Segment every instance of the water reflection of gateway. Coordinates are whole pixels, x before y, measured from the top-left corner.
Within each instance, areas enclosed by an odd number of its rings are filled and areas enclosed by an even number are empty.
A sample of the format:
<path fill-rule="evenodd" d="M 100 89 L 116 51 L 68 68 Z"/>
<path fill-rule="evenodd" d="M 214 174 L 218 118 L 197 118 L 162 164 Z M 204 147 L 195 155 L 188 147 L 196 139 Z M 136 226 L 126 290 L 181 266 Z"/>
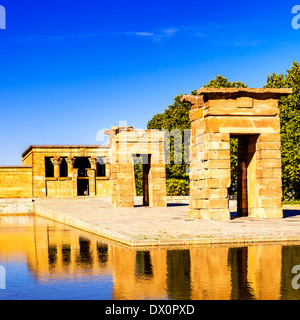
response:
<path fill-rule="evenodd" d="M 289 298 L 295 296 L 295 292 L 289 284 L 292 277 L 290 270 L 295 263 L 295 258 L 300 255 L 299 245 L 294 247 L 278 245 L 239 247 L 235 248 L 222 246 L 216 247 L 201 246 L 183 250 L 167 249 L 131 250 L 122 246 L 104 243 L 100 238 L 35 216 L 0 217 L 0 259 L 10 257 L 14 259 L 26 259 L 29 270 L 38 282 L 46 282 L 52 279 L 62 281 L 88 275 L 113 278 L 113 299 L 249 299 L 272 299 Z"/>

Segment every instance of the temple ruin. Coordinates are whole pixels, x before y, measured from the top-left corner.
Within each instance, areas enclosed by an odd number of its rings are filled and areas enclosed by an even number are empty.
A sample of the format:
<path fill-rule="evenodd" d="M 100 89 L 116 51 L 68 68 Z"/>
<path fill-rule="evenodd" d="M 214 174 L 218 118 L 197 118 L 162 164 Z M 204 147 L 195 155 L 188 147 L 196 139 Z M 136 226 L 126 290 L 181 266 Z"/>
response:
<path fill-rule="evenodd" d="M 230 219 L 228 188 L 231 184 L 230 138 L 238 139 L 237 215 L 264 218 L 282 218 L 282 202 L 280 121 L 278 103 L 280 97 L 292 93 L 291 89 L 211 88 L 200 88 L 197 95 L 186 95 L 181 100 L 191 102 L 190 118 L 191 126 L 189 216 L 195 218 L 222 220 Z M 127 127 L 113 127 L 105 132 L 109 137 L 108 145 L 78 146 L 31 146 L 22 154 L 22 166 L 0 166 L 0 198 L 56 198 L 88 196 L 93 197 L 110 197 L 113 207 L 133 207 L 135 192 L 134 159 L 139 158 L 142 162 L 143 205 L 153 207 L 167 207 L 166 186 L 166 173 L 165 136 L 163 131 L 155 130 L 139 130 Z"/>
<path fill-rule="evenodd" d="M 200 88 L 197 96 L 190 95 L 182 97 L 182 101 L 188 101 L 192 104 L 190 114 L 192 135 L 190 161 L 190 204 L 189 217 L 220 220 L 230 219 L 228 189 L 231 184 L 230 138 L 238 138 L 238 172 L 237 195 L 237 216 L 248 216 L 262 218 L 282 218 L 282 200 L 280 120 L 279 115 L 278 101 L 280 97 L 292 93 L 291 89 L 212 88 Z"/>
<path fill-rule="evenodd" d="M 134 165 L 133 161 L 134 157 L 141 158 L 143 170 L 143 205 L 153 207 L 161 207 L 166 206 L 166 180 L 164 146 L 164 134 L 157 130 L 136 130 L 132 127 L 113 127 L 106 131 L 110 139 L 108 145 L 66 145 L 62 146 L 56 145 L 32 145 L 22 155 L 22 166 L 0 166 L 0 198 L 49 198 L 82 197 L 111 197 L 113 207 L 134 207 L 135 186 Z"/>

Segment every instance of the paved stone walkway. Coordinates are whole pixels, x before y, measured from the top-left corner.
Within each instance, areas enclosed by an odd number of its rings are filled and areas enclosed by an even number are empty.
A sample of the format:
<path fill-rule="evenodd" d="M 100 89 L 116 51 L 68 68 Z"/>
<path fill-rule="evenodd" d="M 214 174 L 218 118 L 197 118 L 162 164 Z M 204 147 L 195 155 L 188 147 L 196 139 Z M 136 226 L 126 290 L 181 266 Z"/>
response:
<path fill-rule="evenodd" d="M 152 246 L 175 245 L 184 245 L 210 243 L 247 243 L 277 241 L 300 241 L 300 211 L 292 210 L 285 210 L 285 219 L 258 219 L 246 217 L 242 218 L 234 218 L 228 221 L 210 221 L 188 218 L 187 214 L 188 206 L 184 204 L 171 204 L 166 208 L 153 208 L 138 206 L 134 208 L 112 208 L 109 202 L 100 200 L 88 201 L 81 200 L 73 201 L 61 200 L 35 201 L 35 210 L 36 214 L 70 225 L 131 246 Z"/>

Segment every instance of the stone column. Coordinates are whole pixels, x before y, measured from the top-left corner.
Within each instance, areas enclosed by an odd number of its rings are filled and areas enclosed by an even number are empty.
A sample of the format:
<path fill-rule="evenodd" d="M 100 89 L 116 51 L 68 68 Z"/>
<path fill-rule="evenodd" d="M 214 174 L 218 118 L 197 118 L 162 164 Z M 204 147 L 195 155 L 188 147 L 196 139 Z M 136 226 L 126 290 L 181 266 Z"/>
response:
<path fill-rule="evenodd" d="M 98 159 L 96 158 L 89 158 L 89 161 L 91 165 L 91 169 L 95 170 L 96 174 L 97 172 L 97 167 Z"/>
<path fill-rule="evenodd" d="M 111 166 L 112 188 L 112 207 L 134 207 L 134 169 L 132 163 L 116 163 Z"/>
<path fill-rule="evenodd" d="M 164 132 L 161 132 L 157 130 L 147 130 L 146 135 L 148 143 L 148 151 L 149 175 L 149 207 L 167 207 L 167 200 L 166 193 L 167 195 L 166 186 L 166 170 L 165 166 L 166 160 L 165 149 L 165 145 L 164 147 L 166 137 Z"/>
<path fill-rule="evenodd" d="M 151 164 L 149 174 L 149 206 L 152 207 L 165 207 L 167 206 L 166 195 L 166 172 L 165 165 L 163 164 Z"/>
<path fill-rule="evenodd" d="M 255 211 L 252 216 L 263 218 L 282 218 L 283 214 L 282 209 L 282 188 L 281 153 L 280 149 L 281 143 L 281 138 L 279 130 L 277 133 L 261 133 L 257 141 L 257 170 L 256 175 L 257 181 L 256 188 L 257 194 Z"/>
<path fill-rule="evenodd" d="M 73 175 L 73 168 L 75 160 L 75 158 L 69 157 L 65 159 L 67 160 L 66 161 L 68 166 L 68 177 L 72 177 Z"/>
<path fill-rule="evenodd" d="M 198 218 L 219 220 L 226 219 L 230 219 L 229 203 L 228 196 L 228 189 L 231 183 L 230 176 L 230 151 L 229 134 L 216 132 L 210 133 L 205 133 L 199 129 L 201 122 L 194 121 L 192 124 L 193 137 L 191 145 L 191 151 L 193 159 L 190 168 L 190 205 L 189 216 Z"/>
<path fill-rule="evenodd" d="M 63 159 L 59 157 L 55 157 L 50 159 L 52 160 L 51 161 L 54 167 L 54 176 L 55 178 L 59 178 L 60 176 L 60 165 Z"/>
<path fill-rule="evenodd" d="M 87 169 L 87 174 L 89 178 L 89 195 L 92 196 L 96 196 L 96 171 L 93 169 Z"/>
<path fill-rule="evenodd" d="M 78 168 L 74 169 L 73 169 L 72 175 L 73 185 L 73 195 L 75 198 L 78 194 L 77 187 L 78 169 Z"/>

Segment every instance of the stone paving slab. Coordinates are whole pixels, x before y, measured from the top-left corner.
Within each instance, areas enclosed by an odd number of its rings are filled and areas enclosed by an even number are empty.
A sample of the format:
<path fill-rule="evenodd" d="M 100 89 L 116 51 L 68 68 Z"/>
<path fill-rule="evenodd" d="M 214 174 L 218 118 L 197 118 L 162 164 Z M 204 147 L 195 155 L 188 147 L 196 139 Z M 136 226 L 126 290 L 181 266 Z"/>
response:
<path fill-rule="evenodd" d="M 226 221 L 218 221 L 194 219 L 188 218 L 187 214 L 188 206 L 181 204 L 171 204 L 166 208 L 153 208 L 138 206 L 131 208 L 112 208 L 109 201 L 58 201 L 53 200 L 41 202 L 35 201 L 35 213 L 39 215 L 98 235 L 131 246 L 159 246 L 224 243 L 233 243 L 237 244 L 248 243 L 286 241 L 300 241 L 300 211 L 285 211 L 285 219 L 259 219 L 247 217 L 233 219 Z"/>

